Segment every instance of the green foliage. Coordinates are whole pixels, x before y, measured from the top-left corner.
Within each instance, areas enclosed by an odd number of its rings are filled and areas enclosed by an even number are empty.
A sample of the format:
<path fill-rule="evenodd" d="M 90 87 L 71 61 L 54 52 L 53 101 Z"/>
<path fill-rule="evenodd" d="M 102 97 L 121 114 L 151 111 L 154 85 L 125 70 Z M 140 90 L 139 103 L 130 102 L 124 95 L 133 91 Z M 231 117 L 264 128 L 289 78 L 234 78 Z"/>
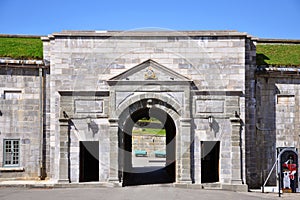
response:
<path fill-rule="evenodd" d="M 136 134 L 141 135 L 141 134 L 146 135 L 153 135 L 162 136 L 166 136 L 166 130 L 164 129 L 155 129 L 151 128 L 135 129 L 135 127 L 132 131 L 133 134 L 138 135 Z"/>
<path fill-rule="evenodd" d="M 137 121 L 140 122 L 153 123 L 162 123 L 157 119 L 152 117 L 149 119 L 148 119 L 144 117 L 145 118 L 143 118 Z"/>
<path fill-rule="evenodd" d="M 258 44 L 257 47 L 257 55 L 256 62 L 257 60 L 257 65 L 268 65 L 287 66 L 300 66 L 300 45 L 273 45 L 262 44 Z"/>
<path fill-rule="evenodd" d="M 37 38 L 12 38 L 0 37 L 0 57 L 9 57 L 15 59 L 42 59 L 43 57 L 43 47 L 41 39 Z"/>

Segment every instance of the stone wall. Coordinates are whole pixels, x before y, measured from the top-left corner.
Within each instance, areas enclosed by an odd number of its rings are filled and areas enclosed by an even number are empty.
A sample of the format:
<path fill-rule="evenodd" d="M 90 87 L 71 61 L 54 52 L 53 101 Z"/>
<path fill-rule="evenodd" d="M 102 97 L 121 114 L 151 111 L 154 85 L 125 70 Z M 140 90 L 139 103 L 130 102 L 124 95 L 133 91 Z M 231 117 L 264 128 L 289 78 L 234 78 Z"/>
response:
<path fill-rule="evenodd" d="M 40 108 L 40 86 L 41 80 L 39 76 L 39 68 L 11 67 L 7 66 L 6 68 L 2 67 L 0 69 L 0 109 L 1 113 L 0 120 L 0 168 L 0 179 L 38 179 L 40 174 L 39 163 L 42 158 L 42 151 L 40 147 L 41 138 L 43 133 L 40 132 L 40 112 L 42 108 Z M 4 139 L 16 139 L 20 141 L 20 164 L 10 170 L 3 167 L 3 143 Z"/>
<path fill-rule="evenodd" d="M 195 112 L 193 116 L 193 122 L 195 127 L 193 131 L 194 137 L 194 155 L 195 183 L 201 183 L 201 170 L 206 170 L 201 167 L 201 161 L 202 157 L 201 150 L 201 142 L 206 141 L 211 141 L 220 142 L 220 152 L 219 163 L 220 169 L 219 178 L 221 183 L 231 183 L 232 177 L 232 170 L 234 167 L 232 163 L 232 159 L 234 159 L 231 141 L 232 133 L 230 118 L 234 117 L 236 113 L 241 113 L 240 106 L 241 97 L 237 94 L 226 95 L 222 94 L 218 95 L 202 95 L 194 96 L 195 106 Z M 237 152 L 244 148 L 243 144 L 238 144 Z M 206 102 L 201 107 L 197 107 L 197 101 L 202 102 Z M 210 123 L 208 119 L 210 117 L 212 117 L 212 121 Z M 245 173 L 244 176 L 239 178 L 245 180 Z M 241 170 L 244 170 L 243 166 Z"/>
<path fill-rule="evenodd" d="M 228 134 L 221 142 L 224 159 L 222 161 L 221 181 L 228 184 L 232 178 L 232 172 L 233 162 L 228 160 L 233 159 L 233 154 L 226 158 L 230 149 L 223 148 L 230 148 L 231 130 L 229 126 L 231 117 L 239 117 L 244 124 L 248 123 L 252 116 L 245 116 L 246 101 L 250 102 L 253 97 L 251 78 L 253 78 L 253 49 L 251 40 L 246 34 L 232 31 L 218 32 L 203 32 L 198 32 L 86 32 L 68 32 L 56 33 L 48 38 L 44 38 L 44 57 L 51 63 L 50 92 L 50 151 L 51 163 L 55 163 L 51 168 L 51 178 L 59 179 L 60 170 L 65 170 L 64 166 L 59 166 L 66 157 L 59 151 L 64 149 L 64 143 L 60 142 L 62 133 L 58 119 L 62 119 L 65 106 L 62 101 L 62 94 L 66 91 L 90 92 L 91 97 L 98 91 L 110 91 L 110 100 L 103 104 L 109 111 L 107 116 L 92 115 L 96 119 L 106 118 L 112 121 L 117 121 L 114 109 L 117 109 L 116 100 L 120 103 L 134 92 L 138 93 L 147 87 L 148 91 L 162 93 L 156 96 L 162 96 L 168 89 L 174 94 L 179 90 L 184 95 L 181 100 L 182 108 L 178 113 L 180 118 L 176 124 L 181 120 L 183 124 L 178 133 L 179 140 L 185 145 L 183 149 L 178 148 L 178 155 L 187 155 L 184 148 L 191 145 L 184 141 L 194 141 L 192 137 L 200 132 L 205 135 L 213 133 L 206 122 L 209 116 L 213 116 L 217 125 L 219 121 L 225 124 L 227 128 L 216 133 Z M 106 81 L 150 59 L 167 68 L 180 74 L 193 81 L 192 92 L 186 91 L 182 92 L 179 87 L 170 85 L 146 86 L 140 85 L 126 89 L 127 85 L 119 86 L 124 95 L 119 95 L 108 85 Z M 242 142 L 241 147 L 242 151 L 243 165 L 245 164 L 245 130 L 251 130 L 251 126 L 247 127 L 241 132 Z M 184 168 L 178 168 L 178 173 L 186 171 L 186 166 L 191 167 L 189 157 L 177 165 Z M 219 110 L 215 111 L 210 108 L 202 108 L 208 100 L 210 105 L 217 103 Z M 115 125 L 111 125 L 110 140 L 116 139 L 118 135 L 112 136 L 111 134 L 117 134 Z M 201 136 L 197 142 L 213 139 Z M 68 110 L 68 115 L 75 116 L 74 110 Z M 186 130 L 192 130 L 192 135 L 185 135 Z M 192 117 L 196 117 L 191 127 L 190 122 Z M 197 163 L 193 163 L 192 167 L 200 167 Z M 104 121 L 99 121 L 98 126 L 102 126 Z M 196 145 L 195 154 L 199 154 Z M 199 175 L 199 169 L 196 173 L 195 177 Z M 199 101 L 202 97 L 204 104 Z M 82 117 L 86 118 L 91 112 Z M 117 156 L 114 152 L 110 156 Z M 190 99 L 191 95 L 197 97 Z M 85 132 L 79 128 L 79 132 Z"/>
<path fill-rule="evenodd" d="M 114 34 L 108 38 L 105 34 L 95 34 L 91 36 L 87 35 L 84 37 L 76 33 L 62 33 L 56 34 L 47 41 L 44 42 L 46 59 L 50 57 L 53 79 L 53 86 L 57 90 L 93 90 L 105 87 L 105 83 L 99 80 L 106 80 L 125 71 L 130 68 L 141 63 L 146 60 L 151 59 L 195 81 L 196 85 L 203 90 L 226 90 L 243 91 L 245 86 L 244 82 L 245 64 L 245 35 L 227 33 L 223 35 L 211 37 L 209 34 L 199 32 L 199 36 L 195 37 L 182 33 L 174 37 L 170 31 L 169 36 L 149 36 L 138 33 L 132 36 L 123 36 L 122 32 Z M 47 56 L 48 49 L 52 52 Z M 80 80 L 85 80 L 84 85 Z M 214 73 L 206 73 L 209 71 Z"/>
<path fill-rule="evenodd" d="M 20 64 L 0 66 L 0 159 L 0 180 L 13 179 L 37 179 L 40 174 L 39 164 L 41 160 L 45 168 L 45 176 L 54 180 L 79 182 L 79 141 L 99 141 L 99 181 L 108 181 L 112 173 L 117 174 L 117 151 L 111 147 L 118 147 L 118 131 L 126 120 L 118 118 L 129 116 L 129 106 L 136 105 L 134 109 L 146 107 L 145 99 L 156 99 L 156 107 L 170 113 L 176 127 L 176 152 L 178 180 L 185 181 L 189 179 L 187 170 L 192 169 L 192 181 L 201 184 L 201 141 L 220 141 L 220 183 L 225 184 L 246 183 L 252 188 L 259 188 L 268 174 L 276 159 L 276 147 L 293 147 L 300 148 L 299 135 L 299 122 L 300 82 L 297 74 L 292 71 L 256 71 L 256 40 L 246 34 L 232 31 L 136 32 L 89 32 L 67 32 L 57 33 L 43 38 L 45 65 L 51 64 L 51 71 L 44 68 L 43 79 L 39 79 L 39 65 Z M 20 165 L 10 170 L 3 167 L 3 139 L 20 139 Z M 165 137 L 133 136 L 133 148 L 141 149 L 152 152 L 165 146 Z M 137 72 L 137 68 L 142 62 L 144 66 L 155 63 L 157 79 L 156 84 L 145 84 L 145 69 Z M 40 107 L 40 86 L 42 82 L 43 108 Z M 268 183 L 272 185 L 276 184 L 275 172 Z M 43 131 L 41 134 L 40 115 L 43 110 Z M 137 100 L 143 100 L 144 105 L 138 105 Z M 126 71 L 129 75 L 122 77 Z M 131 84 L 123 84 L 131 80 Z M 181 85 L 184 81 L 189 84 Z"/>
<path fill-rule="evenodd" d="M 293 147 L 300 148 L 299 137 L 299 133 L 300 129 L 299 124 L 299 106 L 300 98 L 299 94 L 300 88 L 300 80 L 296 77 L 281 76 L 283 75 L 279 73 L 268 74 L 262 73 L 258 75 L 256 88 L 257 104 L 257 122 L 256 126 L 257 132 L 257 153 L 255 162 L 259 176 L 257 181 L 260 185 L 264 184 L 259 179 L 266 179 L 267 176 L 276 160 L 276 148 L 281 147 Z M 276 174 L 274 171 L 267 185 L 276 185 Z"/>
<path fill-rule="evenodd" d="M 166 152 L 166 137 L 164 136 L 146 135 L 133 135 L 132 142 L 132 147 L 133 151 L 136 150 L 144 150 L 147 152 L 147 156 L 151 157 L 155 157 L 155 151 L 162 151 Z"/>
<path fill-rule="evenodd" d="M 70 153 L 69 161 L 70 169 L 70 182 L 79 182 L 79 165 L 80 159 L 79 155 L 80 151 L 79 146 L 80 141 L 99 141 L 99 181 L 108 181 L 109 161 L 109 124 L 107 118 L 108 108 L 103 106 L 108 103 L 107 94 L 106 92 L 102 93 L 99 92 L 95 93 L 84 92 L 78 93 L 74 92 L 60 92 L 60 104 L 61 102 L 60 117 L 61 121 L 66 120 L 65 126 L 68 126 L 67 132 L 65 133 L 69 139 L 67 139 L 68 143 L 65 143 L 65 146 L 60 145 L 60 149 L 56 149 L 52 151 L 66 152 L 66 154 Z M 63 166 L 66 171 L 69 166 Z M 57 176 L 59 174 L 53 174 L 53 176 Z M 61 127 L 63 126 L 60 122 Z"/>
<path fill-rule="evenodd" d="M 256 122 L 256 96 L 255 91 L 256 83 L 255 79 L 256 65 L 256 41 L 249 38 L 246 40 L 245 47 L 245 94 L 244 98 L 240 98 L 245 102 L 241 106 L 241 114 L 243 121 L 245 131 L 241 134 L 244 139 L 240 141 L 243 143 L 244 149 L 243 156 L 243 160 L 246 164 L 243 174 L 245 174 L 246 178 L 246 182 L 250 187 L 255 188 L 260 187 L 258 182 L 260 173 L 257 168 L 257 156 L 260 152 L 257 152 Z"/>

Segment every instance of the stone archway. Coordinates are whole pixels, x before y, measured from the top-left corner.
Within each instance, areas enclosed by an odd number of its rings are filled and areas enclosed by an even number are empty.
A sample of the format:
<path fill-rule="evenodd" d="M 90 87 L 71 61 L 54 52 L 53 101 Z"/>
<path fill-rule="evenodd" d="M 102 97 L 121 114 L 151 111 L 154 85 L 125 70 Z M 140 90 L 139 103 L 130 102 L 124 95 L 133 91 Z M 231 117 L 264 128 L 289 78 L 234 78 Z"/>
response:
<path fill-rule="evenodd" d="M 148 184 L 163 183 L 172 183 L 176 181 L 176 126 L 174 120 L 171 116 L 175 113 L 172 107 L 165 102 L 157 99 L 143 99 L 132 104 L 125 110 L 121 114 L 119 117 L 119 128 L 118 132 L 119 150 L 118 158 L 119 164 L 119 179 L 122 180 L 123 186 Z M 133 153 L 132 155 L 133 147 L 132 142 L 133 138 L 132 131 L 135 123 L 142 118 L 154 118 L 158 120 L 162 123 L 166 133 L 165 149 L 166 151 L 166 161 L 164 166 L 156 167 L 152 166 L 144 167 L 133 167 Z M 149 157 L 149 162 L 154 159 Z M 146 158 L 151 154 L 147 154 Z M 168 112 L 173 114 L 168 114 Z"/>
<path fill-rule="evenodd" d="M 167 122 L 167 127 L 169 133 L 172 130 L 176 130 L 173 139 L 170 139 L 175 147 L 170 148 L 174 154 L 169 154 L 170 160 L 176 160 L 176 165 L 174 164 L 170 171 L 173 175 L 168 182 L 185 183 L 191 183 L 191 148 L 190 150 L 191 142 L 191 119 L 182 117 L 181 115 L 181 111 L 176 110 L 170 103 L 172 99 L 167 99 L 166 101 L 160 97 L 160 95 L 152 93 L 146 93 L 146 95 L 138 95 L 140 100 L 136 100 L 135 96 L 127 100 L 123 105 L 129 105 L 123 110 L 118 109 L 113 113 L 118 113 L 114 117 L 109 119 L 110 125 L 110 173 L 109 182 L 123 182 L 124 178 L 123 174 L 124 168 L 129 166 L 129 172 L 131 167 L 131 157 L 123 155 L 129 152 L 131 155 L 131 151 L 125 151 L 128 147 L 122 146 L 125 144 L 123 136 L 125 132 L 130 134 L 133 125 L 139 118 L 150 115 L 146 113 L 154 113 L 154 116 L 164 122 Z M 124 158 L 126 158 L 127 166 L 124 166 Z M 129 139 L 127 146 L 131 144 Z M 161 116 L 164 116 L 162 120 Z M 168 166 L 172 166 L 169 163 Z"/>
<path fill-rule="evenodd" d="M 150 109 L 156 109 L 161 111 L 161 115 L 170 116 L 166 118 L 172 119 L 176 132 L 175 141 L 176 145 L 175 154 L 176 161 L 175 178 L 175 183 L 192 183 L 191 173 L 192 169 L 191 159 L 191 151 L 192 133 L 191 128 L 192 124 L 191 113 L 192 109 L 191 98 L 191 89 L 192 81 L 188 78 L 150 59 L 106 81 L 110 87 L 110 99 L 109 120 L 110 126 L 109 131 L 110 149 L 109 153 L 110 159 L 109 181 L 114 183 L 118 182 L 122 182 L 122 174 L 123 166 L 120 167 L 120 154 L 126 151 L 120 151 L 119 143 L 123 143 L 122 138 L 118 136 L 123 132 L 125 128 L 129 127 L 127 117 L 132 121 L 132 114 L 139 116 L 145 116 L 145 110 Z M 147 77 L 147 73 L 151 68 L 155 75 L 155 79 Z"/>
<path fill-rule="evenodd" d="M 161 183 L 171 183 L 175 182 L 176 176 L 175 172 L 176 164 L 176 129 L 175 124 L 172 118 L 164 111 L 160 109 L 155 108 L 151 109 L 147 108 L 142 108 L 132 113 L 130 117 L 124 122 L 124 126 L 118 136 L 122 138 L 123 142 L 120 147 L 121 150 L 123 150 L 122 158 L 120 159 L 122 168 L 123 186 L 134 185 L 150 184 Z M 133 140 L 132 131 L 135 122 L 143 118 L 155 118 L 162 122 L 166 131 L 166 140 L 165 144 L 166 148 L 166 161 L 164 167 L 155 167 L 151 166 L 145 167 L 133 167 L 133 157 L 132 150 L 133 152 L 132 138 Z"/>

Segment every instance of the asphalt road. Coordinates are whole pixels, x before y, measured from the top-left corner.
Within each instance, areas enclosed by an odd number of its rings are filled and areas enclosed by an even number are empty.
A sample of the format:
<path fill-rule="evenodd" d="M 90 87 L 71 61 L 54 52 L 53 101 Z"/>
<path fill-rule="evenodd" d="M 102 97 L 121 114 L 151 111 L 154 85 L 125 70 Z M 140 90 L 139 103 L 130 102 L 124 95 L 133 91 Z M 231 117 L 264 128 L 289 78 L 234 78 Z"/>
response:
<path fill-rule="evenodd" d="M 66 200 L 104 200 L 181 200 L 190 200 L 203 199 L 216 200 L 223 199 L 221 200 L 236 199 L 248 200 L 267 199 L 291 199 L 295 200 L 300 198 L 300 194 L 284 194 L 282 198 L 279 198 L 277 194 L 272 193 L 266 194 L 249 192 L 247 193 L 242 193 L 227 191 L 212 190 L 192 189 L 177 188 L 171 187 L 147 186 L 140 186 L 136 187 L 112 188 L 80 188 L 48 189 L 35 189 L 13 188 L 0 188 L 0 200 L 54 200 L 52 199 L 59 200 L 61 199 Z"/>

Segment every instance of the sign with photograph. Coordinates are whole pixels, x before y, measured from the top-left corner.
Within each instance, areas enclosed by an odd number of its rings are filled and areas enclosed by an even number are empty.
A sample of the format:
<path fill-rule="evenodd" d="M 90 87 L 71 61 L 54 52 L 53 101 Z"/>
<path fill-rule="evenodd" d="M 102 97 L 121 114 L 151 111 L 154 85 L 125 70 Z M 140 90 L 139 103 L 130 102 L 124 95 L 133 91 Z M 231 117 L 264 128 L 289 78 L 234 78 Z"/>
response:
<path fill-rule="evenodd" d="M 298 154 L 295 150 L 294 148 L 284 148 L 280 153 L 279 164 L 281 179 L 281 187 L 284 193 L 285 192 L 296 192 L 296 188 L 298 187 Z"/>

